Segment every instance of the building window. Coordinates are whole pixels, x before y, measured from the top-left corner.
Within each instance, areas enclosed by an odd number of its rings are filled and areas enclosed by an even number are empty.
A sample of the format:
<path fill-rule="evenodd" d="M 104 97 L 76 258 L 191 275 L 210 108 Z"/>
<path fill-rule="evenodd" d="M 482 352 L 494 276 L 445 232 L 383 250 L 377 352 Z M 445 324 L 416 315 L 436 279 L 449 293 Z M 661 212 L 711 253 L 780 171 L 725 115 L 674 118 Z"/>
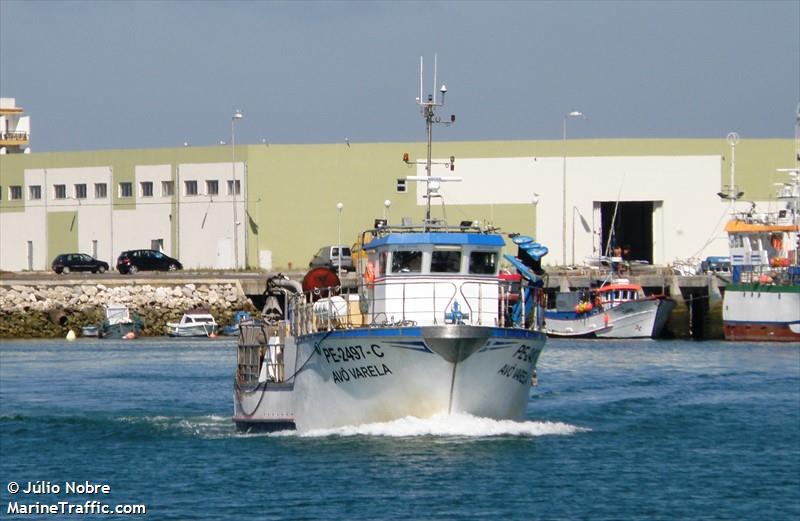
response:
<path fill-rule="evenodd" d="M 240 195 L 241 192 L 240 187 L 240 181 L 238 180 L 232 181 L 234 180 L 228 180 L 227 183 L 228 195 Z M 235 194 L 234 191 L 234 185 L 235 187 Z"/>
<path fill-rule="evenodd" d="M 40 200 L 41 198 L 41 186 L 39 185 L 30 185 L 29 188 L 29 199 L 32 200 Z"/>
<path fill-rule="evenodd" d="M 10 186 L 9 189 L 9 200 L 21 200 L 22 198 L 22 186 L 16 185 L 14 186 Z"/>
<path fill-rule="evenodd" d="M 396 192 L 401 193 L 405 193 L 407 190 L 406 184 L 406 180 L 404 179 L 397 179 L 396 186 Z"/>
<path fill-rule="evenodd" d="M 174 181 L 161 181 L 161 188 L 162 196 L 169 197 L 174 195 Z"/>
<path fill-rule="evenodd" d="M 141 197 L 152 197 L 153 195 L 153 183 L 151 182 L 141 182 L 140 185 L 140 189 Z"/>
<path fill-rule="evenodd" d="M 192 196 L 197 195 L 198 191 L 197 186 L 197 182 L 196 180 L 193 180 L 189 181 L 185 181 L 185 195 L 188 196 Z"/>
<path fill-rule="evenodd" d="M 86 199 L 87 195 L 87 188 L 86 184 L 75 184 L 74 187 L 74 195 L 76 199 Z"/>
<path fill-rule="evenodd" d="M 206 183 L 206 187 L 207 195 L 211 196 L 214 195 L 218 195 L 219 191 L 218 182 L 217 180 L 207 180 Z"/>
<path fill-rule="evenodd" d="M 107 187 L 106 183 L 95 183 L 94 187 L 95 189 L 95 199 L 103 199 L 107 198 Z"/>
<path fill-rule="evenodd" d="M 133 196 L 132 183 L 130 182 L 119 182 L 119 197 L 124 198 L 129 198 Z"/>
<path fill-rule="evenodd" d="M 56 184 L 58 185 L 54 185 L 54 199 L 66 199 L 66 185 L 62 184 Z"/>

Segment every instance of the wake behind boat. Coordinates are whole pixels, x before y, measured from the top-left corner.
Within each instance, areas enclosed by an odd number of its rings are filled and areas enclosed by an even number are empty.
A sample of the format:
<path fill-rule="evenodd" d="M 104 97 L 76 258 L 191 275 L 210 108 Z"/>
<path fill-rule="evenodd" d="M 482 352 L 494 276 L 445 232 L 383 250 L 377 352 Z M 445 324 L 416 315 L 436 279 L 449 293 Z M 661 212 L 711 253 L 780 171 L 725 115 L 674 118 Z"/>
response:
<path fill-rule="evenodd" d="M 435 107 L 441 106 L 433 96 L 418 99 L 428 128 L 427 176 L 408 178 L 426 183 L 427 211 L 423 224 L 390 226 L 383 220 L 376 220 L 375 227 L 361 235 L 366 261 L 360 268 L 356 293 L 344 295 L 337 275 L 325 267 L 309 271 L 302 285 L 278 275 L 268 281 L 263 324 L 241 324 L 234 394 L 234 421 L 239 429 L 316 429 L 388 421 L 410 416 L 425 418 L 440 414 L 463 413 L 481 417 L 518 420 L 524 417 L 536 364 L 546 339 L 538 306 L 526 314 L 525 301 L 538 300 L 542 285 L 525 280 L 516 299 L 511 300 L 499 277 L 501 254 L 505 241 L 495 228 L 468 222 L 456 228 L 430 216 L 430 199 L 437 196 L 438 183 L 455 180 L 450 176 L 433 176 L 431 169 L 430 139 Z M 507 307 L 516 300 L 513 313 Z"/>

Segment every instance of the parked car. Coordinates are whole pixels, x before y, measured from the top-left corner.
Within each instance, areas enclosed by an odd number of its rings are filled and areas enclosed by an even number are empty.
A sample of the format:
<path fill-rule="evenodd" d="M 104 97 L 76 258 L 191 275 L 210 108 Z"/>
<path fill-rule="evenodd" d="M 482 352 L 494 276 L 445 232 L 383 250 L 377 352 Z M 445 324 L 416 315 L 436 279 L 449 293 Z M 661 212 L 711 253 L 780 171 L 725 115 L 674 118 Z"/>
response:
<path fill-rule="evenodd" d="M 109 264 L 99 260 L 89 255 L 80 253 L 68 253 L 56 256 L 51 265 L 54 272 L 60 274 L 67 274 L 71 272 L 86 271 L 90 271 L 93 273 L 103 273 L 109 269 Z"/>
<path fill-rule="evenodd" d="M 140 271 L 174 271 L 184 268 L 178 260 L 168 256 L 157 250 L 146 250 L 135 250 L 123 251 L 119 256 L 117 260 L 117 270 L 122 274 L 134 274 Z"/>
<path fill-rule="evenodd" d="M 309 268 L 321 267 L 325 267 L 336 270 L 341 262 L 341 269 L 344 271 L 354 271 L 355 268 L 353 267 L 350 248 L 346 246 L 337 246 L 333 245 L 320 248 L 310 261 Z M 339 259 L 339 253 L 341 250 L 341 259 Z"/>

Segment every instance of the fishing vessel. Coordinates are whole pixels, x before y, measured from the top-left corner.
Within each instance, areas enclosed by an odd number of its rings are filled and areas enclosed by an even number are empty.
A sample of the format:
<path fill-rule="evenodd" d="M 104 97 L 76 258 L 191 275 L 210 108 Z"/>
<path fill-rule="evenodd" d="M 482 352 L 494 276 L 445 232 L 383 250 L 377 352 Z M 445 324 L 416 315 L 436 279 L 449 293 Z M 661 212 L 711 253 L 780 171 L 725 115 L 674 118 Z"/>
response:
<path fill-rule="evenodd" d="M 755 202 L 749 211 L 735 213 L 726 226 L 728 236 L 732 277 L 732 283 L 727 285 L 723 297 L 723 323 L 725 339 L 735 341 L 775 341 L 800 342 L 800 265 L 797 260 L 800 247 L 800 169 L 780 169 L 782 173 L 788 175 L 788 181 L 778 185 L 776 197 L 780 207 L 772 211 L 758 211 Z"/>
<path fill-rule="evenodd" d="M 432 175 L 431 129 L 439 103 L 435 96 L 417 99 L 427 124 L 428 152 L 425 176 L 407 178 L 425 183 L 427 204 L 425 220 L 418 224 L 391 225 L 383 219 L 376 219 L 375 226 L 363 234 L 364 267 L 358 270 L 358 287 L 350 294 L 343 292 L 336 272 L 320 267 L 307 274 L 302 285 L 279 275 L 268 280 L 263 324 L 241 324 L 234 387 L 234 421 L 239 429 L 316 429 L 388 421 L 410 416 L 426 418 L 438 414 L 464 413 L 488 418 L 517 420 L 524 417 L 537 361 L 546 341 L 541 314 L 507 313 L 508 297 L 498 275 L 505 238 L 494 227 L 468 221 L 451 227 L 442 219 L 432 219 L 430 200 L 438 196 L 439 183 L 456 180 L 453 176 Z M 527 296 L 542 289 L 525 283 L 520 285 Z"/>
<path fill-rule="evenodd" d="M 544 312 L 547 335 L 558 337 L 620 338 L 655 338 L 659 337 L 675 304 L 674 300 L 662 295 L 646 296 L 641 286 L 626 279 L 617 279 L 593 289 L 557 293 L 554 307 Z"/>

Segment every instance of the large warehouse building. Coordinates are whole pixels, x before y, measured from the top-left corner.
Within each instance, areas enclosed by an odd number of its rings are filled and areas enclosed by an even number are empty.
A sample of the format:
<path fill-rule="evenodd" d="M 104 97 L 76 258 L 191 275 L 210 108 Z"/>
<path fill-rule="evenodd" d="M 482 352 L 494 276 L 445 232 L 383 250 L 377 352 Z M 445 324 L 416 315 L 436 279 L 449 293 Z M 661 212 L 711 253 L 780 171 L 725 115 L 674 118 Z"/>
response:
<path fill-rule="evenodd" d="M 0 154 L 0 271 L 46 270 L 57 253 L 86 252 L 113 264 L 120 251 L 153 247 L 180 259 L 187 268 L 301 270 L 321 245 L 355 242 L 359 232 L 386 215 L 393 224 L 407 218 L 419 223 L 425 215 L 425 184 L 405 178 L 426 173 L 414 160 L 426 157 L 425 143 L 345 143 L 320 145 L 249 145 L 52 153 Z M 434 175 L 458 175 L 462 182 L 442 183 L 441 198 L 433 200 L 433 217 L 444 217 L 450 225 L 472 220 L 532 236 L 551 250 L 545 264 L 579 264 L 606 249 L 614 222 L 614 243 L 630 247 L 631 258 L 664 265 L 679 259 L 728 254 L 723 225 L 730 211 L 730 202 L 717 195 L 729 193 L 732 147 L 724 139 L 606 139 L 594 140 L 434 142 Z M 742 140 L 735 147 L 735 179 L 742 209 L 754 201 L 766 211 L 773 204 L 773 183 L 786 181 L 777 168 L 795 167 L 795 143 L 792 139 Z M 455 170 L 449 169 L 450 156 L 455 156 Z"/>

